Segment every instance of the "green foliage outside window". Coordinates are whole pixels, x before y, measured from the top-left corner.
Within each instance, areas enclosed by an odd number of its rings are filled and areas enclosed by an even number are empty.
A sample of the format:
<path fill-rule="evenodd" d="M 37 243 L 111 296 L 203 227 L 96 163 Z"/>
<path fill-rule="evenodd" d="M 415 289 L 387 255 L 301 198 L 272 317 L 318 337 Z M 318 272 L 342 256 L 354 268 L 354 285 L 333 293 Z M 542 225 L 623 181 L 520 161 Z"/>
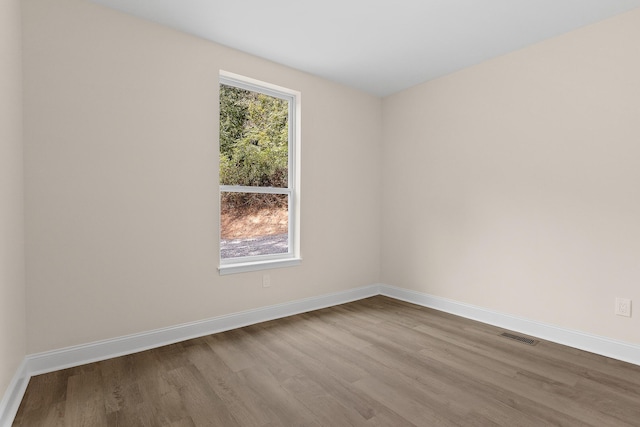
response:
<path fill-rule="evenodd" d="M 255 92 L 221 84 L 220 89 L 220 185 L 229 185 L 287 188 L 288 184 L 288 101 Z M 268 194 L 236 193 L 223 193 L 223 206 L 230 208 L 251 208 L 252 206 L 277 205 L 281 204 L 282 199 Z"/>

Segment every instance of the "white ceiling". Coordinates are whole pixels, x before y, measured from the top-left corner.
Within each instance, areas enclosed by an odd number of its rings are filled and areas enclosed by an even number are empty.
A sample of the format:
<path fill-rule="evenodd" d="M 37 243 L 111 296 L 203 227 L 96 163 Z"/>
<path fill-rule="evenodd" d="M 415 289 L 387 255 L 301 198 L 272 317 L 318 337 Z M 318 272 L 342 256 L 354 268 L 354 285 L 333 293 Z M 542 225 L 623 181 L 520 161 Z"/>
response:
<path fill-rule="evenodd" d="M 640 7 L 639 0 L 316 0 L 91 0 L 97 3 L 195 35 L 377 95 L 384 96 L 577 28 Z"/>

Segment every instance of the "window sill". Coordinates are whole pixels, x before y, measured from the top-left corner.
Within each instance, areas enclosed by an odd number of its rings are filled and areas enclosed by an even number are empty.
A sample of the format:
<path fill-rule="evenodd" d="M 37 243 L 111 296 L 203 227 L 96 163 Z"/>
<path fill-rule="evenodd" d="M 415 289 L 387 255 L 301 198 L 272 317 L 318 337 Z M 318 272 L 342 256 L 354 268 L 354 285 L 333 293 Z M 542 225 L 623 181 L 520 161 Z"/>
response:
<path fill-rule="evenodd" d="M 290 267 L 300 265 L 302 260 L 301 258 L 289 258 L 285 259 L 262 261 L 219 265 L 218 270 L 220 275 L 226 275 L 260 270 Z"/>

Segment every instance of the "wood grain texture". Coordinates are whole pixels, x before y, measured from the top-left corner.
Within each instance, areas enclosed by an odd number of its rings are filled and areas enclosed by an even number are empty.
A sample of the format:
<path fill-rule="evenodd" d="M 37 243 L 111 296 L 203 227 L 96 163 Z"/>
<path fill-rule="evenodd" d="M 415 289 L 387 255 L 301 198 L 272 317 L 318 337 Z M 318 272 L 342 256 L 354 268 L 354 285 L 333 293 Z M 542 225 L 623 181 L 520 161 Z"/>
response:
<path fill-rule="evenodd" d="M 640 426 L 640 367 L 545 341 L 533 347 L 499 336 L 503 329 L 384 297 L 377 297 L 225 332 L 118 358 L 32 377 L 13 425 L 20 426 L 250 426 L 255 427 L 286 426 Z"/>

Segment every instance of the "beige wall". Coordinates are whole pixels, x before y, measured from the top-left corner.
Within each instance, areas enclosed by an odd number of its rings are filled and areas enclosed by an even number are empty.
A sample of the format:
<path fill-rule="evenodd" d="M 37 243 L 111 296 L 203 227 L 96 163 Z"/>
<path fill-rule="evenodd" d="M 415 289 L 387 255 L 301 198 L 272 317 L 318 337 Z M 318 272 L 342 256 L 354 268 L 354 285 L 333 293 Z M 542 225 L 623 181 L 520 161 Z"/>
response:
<path fill-rule="evenodd" d="M 640 344 L 640 314 L 629 319 L 613 315 L 615 296 L 631 297 L 640 305 L 640 55 L 640 10 L 628 13 L 399 93 L 384 100 L 383 175 L 383 282 L 551 324 Z"/>
<path fill-rule="evenodd" d="M 24 267 L 23 219 L 23 159 L 22 136 L 22 84 L 20 0 L 0 0 L 0 400 L 25 355 L 26 344 L 25 290 Z"/>
<path fill-rule="evenodd" d="M 25 118 L 26 161 L 29 353 L 90 342 L 375 283 L 379 277 L 380 233 L 381 100 L 275 64 L 80 0 L 24 0 Z M 221 69 L 302 91 L 302 266 L 269 271 L 273 287 L 262 289 L 261 272 L 218 276 L 217 157 L 218 73 Z"/>

